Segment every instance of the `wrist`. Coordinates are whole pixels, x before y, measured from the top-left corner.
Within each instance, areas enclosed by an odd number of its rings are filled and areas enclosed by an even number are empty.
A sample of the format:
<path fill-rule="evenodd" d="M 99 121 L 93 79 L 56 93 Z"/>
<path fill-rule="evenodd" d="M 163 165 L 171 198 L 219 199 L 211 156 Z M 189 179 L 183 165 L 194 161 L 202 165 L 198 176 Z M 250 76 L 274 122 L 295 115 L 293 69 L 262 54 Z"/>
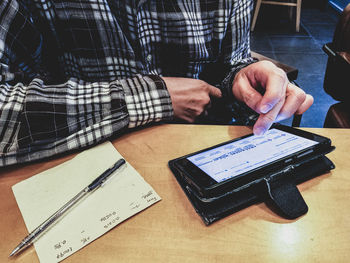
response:
<path fill-rule="evenodd" d="M 244 68 L 258 61 L 254 60 L 245 63 L 241 63 L 235 66 L 222 82 L 220 86 L 222 86 L 220 88 L 223 94 L 223 97 L 227 98 L 230 102 L 231 101 L 235 99 L 235 97 L 233 93 L 233 85 L 236 75 Z"/>

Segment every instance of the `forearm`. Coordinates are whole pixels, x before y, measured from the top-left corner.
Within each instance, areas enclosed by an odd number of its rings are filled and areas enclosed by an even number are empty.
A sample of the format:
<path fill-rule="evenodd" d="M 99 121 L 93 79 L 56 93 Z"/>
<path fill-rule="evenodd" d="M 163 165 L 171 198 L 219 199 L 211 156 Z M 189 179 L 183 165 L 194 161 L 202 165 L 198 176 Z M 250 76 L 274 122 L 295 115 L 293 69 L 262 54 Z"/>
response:
<path fill-rule="evenodd" d="M 223 42 L 224 60 L 226 64 L 230 65 L 230 67 L 219 86 L 222 92 L 224 102 L 231 113 L 238 123 L 243 125 L 252 124 L 255 118 L 253 111 L 233 95 L 233 84 L 235 77 L 239 71 L 253 63 L 255 63 L 257 60 L 251 57 L 250 46 L 250 17 L 253 6 L 253 1 L 247 0 L 235 1 L 232 7 L 230 20 L 224 41 Z"/>
<path fill-rule="evenodd" d="M 1 86 L 0 109 L 0 166 L 37 160 L 68 151 L 93 145 L 121 132 L 122 130 L 161 120 L 172 118 L 173 113 L 169 95 L 163 82 L 158 76 L 137 76 L 130 79 L 118 80 L 108 83 L 86 83 L 72 79 L 63 84 L 47 86 L 39 79 L 35 79 L 27 86 L 20 84 L 13 86 Z"/>

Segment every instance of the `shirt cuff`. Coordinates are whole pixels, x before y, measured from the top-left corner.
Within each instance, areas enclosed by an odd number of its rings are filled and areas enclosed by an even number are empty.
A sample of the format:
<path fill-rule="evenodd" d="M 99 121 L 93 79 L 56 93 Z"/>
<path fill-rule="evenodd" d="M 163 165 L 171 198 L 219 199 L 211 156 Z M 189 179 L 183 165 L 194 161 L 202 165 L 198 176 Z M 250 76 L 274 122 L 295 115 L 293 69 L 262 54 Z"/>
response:
<path fill-rule="evenodd" d="M 152 122 L 157 122 L 163 120 L 169 120 L 173 118 L 173 109 L 169 93 L 164 82 L 161 77 L 154 75 L 148 75 L 144 76 L 138 75 L 135 77 L 130 79 L 122 80 L 122 84 L 125 95 L 125 100 L 129 116 L 129 121 L 128 128 L 132 128 Z"/>
<path fill-rule="evenodd" d="M 219 87 L 222 92 L 223 96 L 223 102 L 230 111 L 233 118 L 235 124 L 240 125 L 246 125 L 250 126 L 254 125 L 254 124 L 257 119 L 259 115 L 253 110 L 248 107 L 244 102 L 240 101 L 234 97 L 232 90 L 233 82 L 235 77 L 240 70 L 244 68 L 253 63 L 258 61 L 252 58 L 251 59 L 242 63 L 235 65 L 231 71 L 221 83 Z"/>
<path fill-rule="evenodd" d="M 257 62 L 257 60 L 253 58 L 250 58 L 245 61 L 234 66 L 232 69 L 222 82 L 220 86 L 220 88 L 223 94 L 223 97 L 227 97 L 230 100 L 234 99 L 232 88 L 234 79 L 238 72 L 242 69 L 253 63 Z"/>

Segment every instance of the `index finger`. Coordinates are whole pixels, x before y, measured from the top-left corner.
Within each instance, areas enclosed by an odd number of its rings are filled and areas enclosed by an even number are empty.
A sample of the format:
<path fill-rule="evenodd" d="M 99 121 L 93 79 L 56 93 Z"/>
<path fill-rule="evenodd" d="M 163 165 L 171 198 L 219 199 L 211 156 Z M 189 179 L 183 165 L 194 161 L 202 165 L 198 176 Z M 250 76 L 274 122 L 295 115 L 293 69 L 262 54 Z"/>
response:
<path fill-rule="evenodd" d="M 284 72 L 283 73 L 275 74 L 270 75 L 267 80 L 266 86 L 266 90 L 264 94 L 260 103 L 259 108 L 260 112 L 265 113 L 269 112 L 285 95 L 288 82 L 288 80 Z"/>
<path fill-rule="evenodd" d="M 282 101 L 278 102 L 272 110 L 265 114 L 260 114 L 260 115 L 258 119 L 254 125 L 253 130 L 254 134 L 259 135 L 261 135 L 265 133 L 271 126 L 275 121 L 278 115 L 278 114 L 284 103 L 283 99 Z"/>
<path fill-rule="evenodd" d="M 212 96 L 219 98 L 223 97 L 222 96 L 222 93 L 220 89 L 214 86 L 208 84 L 209 88 L 209 95 Z"/>

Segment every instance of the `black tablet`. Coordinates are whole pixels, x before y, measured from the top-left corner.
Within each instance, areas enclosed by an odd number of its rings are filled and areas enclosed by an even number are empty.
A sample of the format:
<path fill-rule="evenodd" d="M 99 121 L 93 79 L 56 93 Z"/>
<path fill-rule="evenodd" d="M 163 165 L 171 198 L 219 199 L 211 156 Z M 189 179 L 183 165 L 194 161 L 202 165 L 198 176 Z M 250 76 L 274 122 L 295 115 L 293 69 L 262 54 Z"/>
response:
<path fill-rule="evenodd" d="M 236 188 L 242 188 L 263 179 L 270 174 L 287 166 L 295 164 L 307 159 L 327 153 L 334 149 L 330 139 L 319 135 L 279 124 L 274 124 L 263 136 L 258 136 L 251 134 L 181 157 L 171 161 L 185 181 L 200 195 L 204 197 L 216 196 Z"/>

